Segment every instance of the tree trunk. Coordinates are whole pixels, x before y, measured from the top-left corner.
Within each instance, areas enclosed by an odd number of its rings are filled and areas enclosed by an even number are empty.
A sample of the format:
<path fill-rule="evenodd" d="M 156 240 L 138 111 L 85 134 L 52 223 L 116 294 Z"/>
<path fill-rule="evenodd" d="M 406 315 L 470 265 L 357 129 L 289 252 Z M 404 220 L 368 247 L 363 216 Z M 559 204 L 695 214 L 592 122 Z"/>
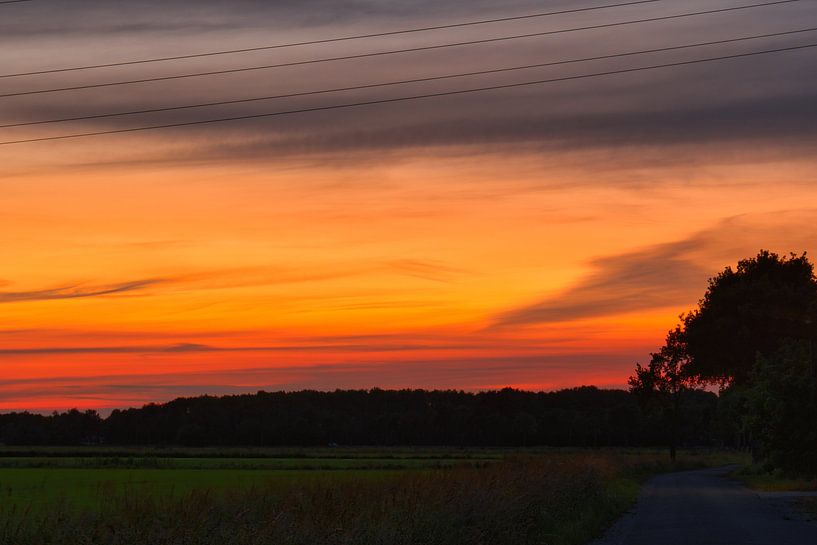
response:
<path fill-rule="evenodd" d="M 680 391 L 674 393 L 673 398 L 673 405 L 670 416 L 670 454 L 671 462 L 675 463 L 677 455 L 677 449 L 679 429 L 680 408 Z"/>

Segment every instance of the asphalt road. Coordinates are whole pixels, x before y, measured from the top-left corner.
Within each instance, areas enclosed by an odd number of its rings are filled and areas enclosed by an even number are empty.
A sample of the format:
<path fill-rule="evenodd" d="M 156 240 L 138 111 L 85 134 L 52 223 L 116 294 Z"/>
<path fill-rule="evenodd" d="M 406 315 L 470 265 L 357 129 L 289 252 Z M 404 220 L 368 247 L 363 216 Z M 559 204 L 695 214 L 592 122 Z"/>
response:
<path fill-rule="evenodd" d="M 778 494 L 760 494 L 724 477 L 730 468 L 723 468 L 667 474 L 653 478 L 644 486 L 635 509 L 619 521 L 603 540 L 596 541 L 594 545 L 817 545 L 817 524 L 794 516 L 786 498 Z"/>

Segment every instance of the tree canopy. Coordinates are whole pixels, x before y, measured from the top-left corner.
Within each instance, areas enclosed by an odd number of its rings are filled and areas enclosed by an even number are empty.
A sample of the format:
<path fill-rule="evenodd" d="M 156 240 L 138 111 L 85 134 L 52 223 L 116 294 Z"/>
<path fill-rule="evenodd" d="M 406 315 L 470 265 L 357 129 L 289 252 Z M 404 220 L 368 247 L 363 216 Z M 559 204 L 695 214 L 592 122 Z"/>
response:
<path fill-rule="evenodd" d="M 788 340 L 770 357 L 760 356 L 752 376 L 752 386 L 747 390 L 749 425 L 757 440 L 756 448 L 758 456 L 767 461 L 770 467 L 791 469 L 817 476 L 817 375 L 817 361 L 814 357 L 813 342 Z"/>
<path fill-rule="evenodd" d="M 726 384 L 747 384 L 758 353 L 769 357 L 778 350 L 785 339 L 814 339 L 817 322 L 817 280 L 814 275 L 814 269 L 806 254 L 782 256 L 763 250 L 754 258 L 741 260 L 735 269 L 728 267 L 710 281 L 707 291 L 696 309 L 684 316 L 681 338 L 689 357 L 688 374 L 706 382 Z"/>

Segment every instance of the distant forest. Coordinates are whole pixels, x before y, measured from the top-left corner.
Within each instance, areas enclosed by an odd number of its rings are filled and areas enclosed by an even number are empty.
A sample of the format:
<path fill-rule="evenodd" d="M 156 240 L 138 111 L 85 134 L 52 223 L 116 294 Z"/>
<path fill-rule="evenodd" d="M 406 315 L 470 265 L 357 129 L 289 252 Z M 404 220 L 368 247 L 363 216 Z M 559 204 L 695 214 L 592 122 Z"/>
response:
<path fill-rule="evenodd" d="M 0 414 L 0 445 L 79 445 L 83 444 L 221 446 L 407 445 L 462 446 L 643 446 L 668 444 L 667 427 L 661 416 L 641 410 L 639 397 L 626 391 L 582 387 L 547 393 L 536 393 L 511 389 L 474 393 L 460 391 L 380 390 L 273 392 L 215 397 L 179 398 L 171 402 L 112 412 L 106 419 L 94 411 L 55 413 L 49 416 L 29 413 Z M 682 445 L 733 445 L 735 430 L 717 416 L 718 397 L 712 393 L 697 390 L 684 397 L 684 424 L 680 434 Z"/>

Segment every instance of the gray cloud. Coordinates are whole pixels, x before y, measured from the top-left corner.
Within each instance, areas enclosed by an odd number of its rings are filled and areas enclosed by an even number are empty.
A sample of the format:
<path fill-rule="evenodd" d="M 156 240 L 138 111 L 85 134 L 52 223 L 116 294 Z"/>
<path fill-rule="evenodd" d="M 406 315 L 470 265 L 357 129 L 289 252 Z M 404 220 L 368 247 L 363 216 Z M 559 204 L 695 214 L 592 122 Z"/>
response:
<path fill-rule="evenodd" d="M 645 157 L 650 161 L 712 161 L 751 148 L 781 157 L 806 157 L 817 140 L 814 122 L 817 76 L 811 70 L 817 50 L 473 95 L 243 122 L 210 125 L 135 135 L 163 144 L 152 148 L 139 161 L 267 161 L 294 156 L 383 158 L 384 153 L 456 149 L 553 152 L 610 148 L 634 155 L 628 148 L 695 148 L 679 154 L 657 153 Z M 797 28 L 817 13 L 815 4 L 802 3 L 668 23 L 574 34 L 481 47 L 456 49 L 379 59 L 153 84 L 5 100 L 14 122 L 301 91 L 635 50 Z M 126 22 L 135 36 L 147 36 L 148 52 L 128 52 L 134 45 L 124 38 L 123 59 L 179 51 L 180 35 L 160 25 L 189 25 L 190 37 L 183 52 L 212 50 L 215 43 L 242 46 L 376 30 L 543 10 L 538 3 L 519 1 L 498 10 L 489 2 L 468 2 L 315 0 L 308 2 L 240 2 L 241 9 L 215 2 L 182 2 L 161 8 L 166 14 L 156 28 L 148 31 L 157 4 L 140 3 L 138 8 L 77 1 L 73 10 L 58 10 L 46 17 L 24 18 L 13 26 L 26 32 L 59 17 L 104 27 L 107 21 Z M 598 62 L 506 75 L 325 96 L 65 124 L 57 126 L 1 131 L 10 137 L 104 130 L 242 115 L 482 85 L 577 74 L 747 51 L 810 41 L 808 35 L 612 61 Z M 123 70 L 8 81 L 9 90 L 232 67 L 391 48 L 616 20 L 686 11 L 668 3 L 458 31 L 455 35 L 424 34 L 305 50 L 233 56 L 158 66 L 135 66 Z M 20 37 L 0 32 L 5 49 L 24 48 L 36 57 L 39 50 Z M 91 39 L 66 50 L 84 52 L 88 58 L 104 60 Z M 132 150 L 96 158 L 101 163 L 133 160 Z M 731 5 L 694 0 L 683 4 L 688 11 Z M 196 25 L 223 24 L 225 29 L 208 32 Z M 47 53 L 48 63 L 72 62 Z M 553 2 L 553 9 L 575 6 L 567 1 Z"/>
<path fill-rule="evenodd" d="M 224 156 L 244 158 L 331 153 L 347 153 L 361 150 L 383 152 L 416 148 L 524 146 L 516 149 L 551 151 L 593 149 L 623 149 L 630 153 L 633 147 L 667 147 L 695 144 L 698 155 L 716 155 L 718 151 L 702 149 L 707 145 L 719 144 L 737 151 L 746 146 L 772 141 L 787 154 L 802 155 L 810 152 L 817 140 L 817 125 L 809 121 L 817 117 L 817 106 L 812 95 L 794 95 L 660 111 L 632 111 L 554 116 L 510 112 L 501 118 L 478 117 L 467 115 L 441 123 L 410 123 L 390 128 L 357 128 L 316 132 L 281 140 L 270 140 L 209 150 Z M 674 158 L 680 163 L 687 158 Z"/>
<path fill-rule="evenodd" d="M 683 254 L 693 245 L 686 241 L 681 243 L 662 246 L 619 256 L 597 259 L 590 264 L 597 270 L 578 285 L 555 298 L 507 312 L 499 317 L 498 324 L 504 326 L 536 323 L 557 322 L 669 306 L 693 299 L 700 291 L 711 271 L 693 262 Z"/>
<path fill-rule="evenodd" d="M 517 326 L 526 324 L 558 322 L 651 309 L 674 307 L 680 312 L 684 311 L 703 295 L 707 280 L 725 266 L 739 259 L 752 256 L 762 248 L 784 252 L 792 251 L 799 252 L 817 248 L 817 236 L 811 227 L 817 219 L 817 211 L 805 210 L 771 214 L 741 216 L 725 220 L 713 227 L 680 241 L 657 245 L 623 254 L 598 258 L 590 262 L 594 271 L 574 286 L 554 297 L 503 313 L 496 318 L 495 327 Z"/>
<path fill-rule="evenodd" d="M 462 17 L 464 8 L 489 10 L 495 6 L 488 0 L 455 1 L 444 3 L 427 0 L 398 1 L 394 0 L 236 0 L 226 3 L 214 0 L 178 1 L 171 4 L 156 0 L 143 0 L 137 3 L 96 0 L 64 0 L 58 5 L 32 4 L 17 7 L 9 24 L 0 26 L 3 30 L 3 36 L 71 35 L 88 34 L 105 36 L 112 33 L 131 32 L 175 33 L 186 31 L 259 28 L 279 34 L 294 27 L 302 30 L 315 26 L 352 25 L 364 18 L 379 20 L 422 19 L 432 15 L 441 16 L 450 15 Z M 505 9 L 530 8 L 531 2 L 515 0 L 505 3 Z M 569 0 L 556 0 L 551 4 L 557 9 L 570 3 Z"/>

